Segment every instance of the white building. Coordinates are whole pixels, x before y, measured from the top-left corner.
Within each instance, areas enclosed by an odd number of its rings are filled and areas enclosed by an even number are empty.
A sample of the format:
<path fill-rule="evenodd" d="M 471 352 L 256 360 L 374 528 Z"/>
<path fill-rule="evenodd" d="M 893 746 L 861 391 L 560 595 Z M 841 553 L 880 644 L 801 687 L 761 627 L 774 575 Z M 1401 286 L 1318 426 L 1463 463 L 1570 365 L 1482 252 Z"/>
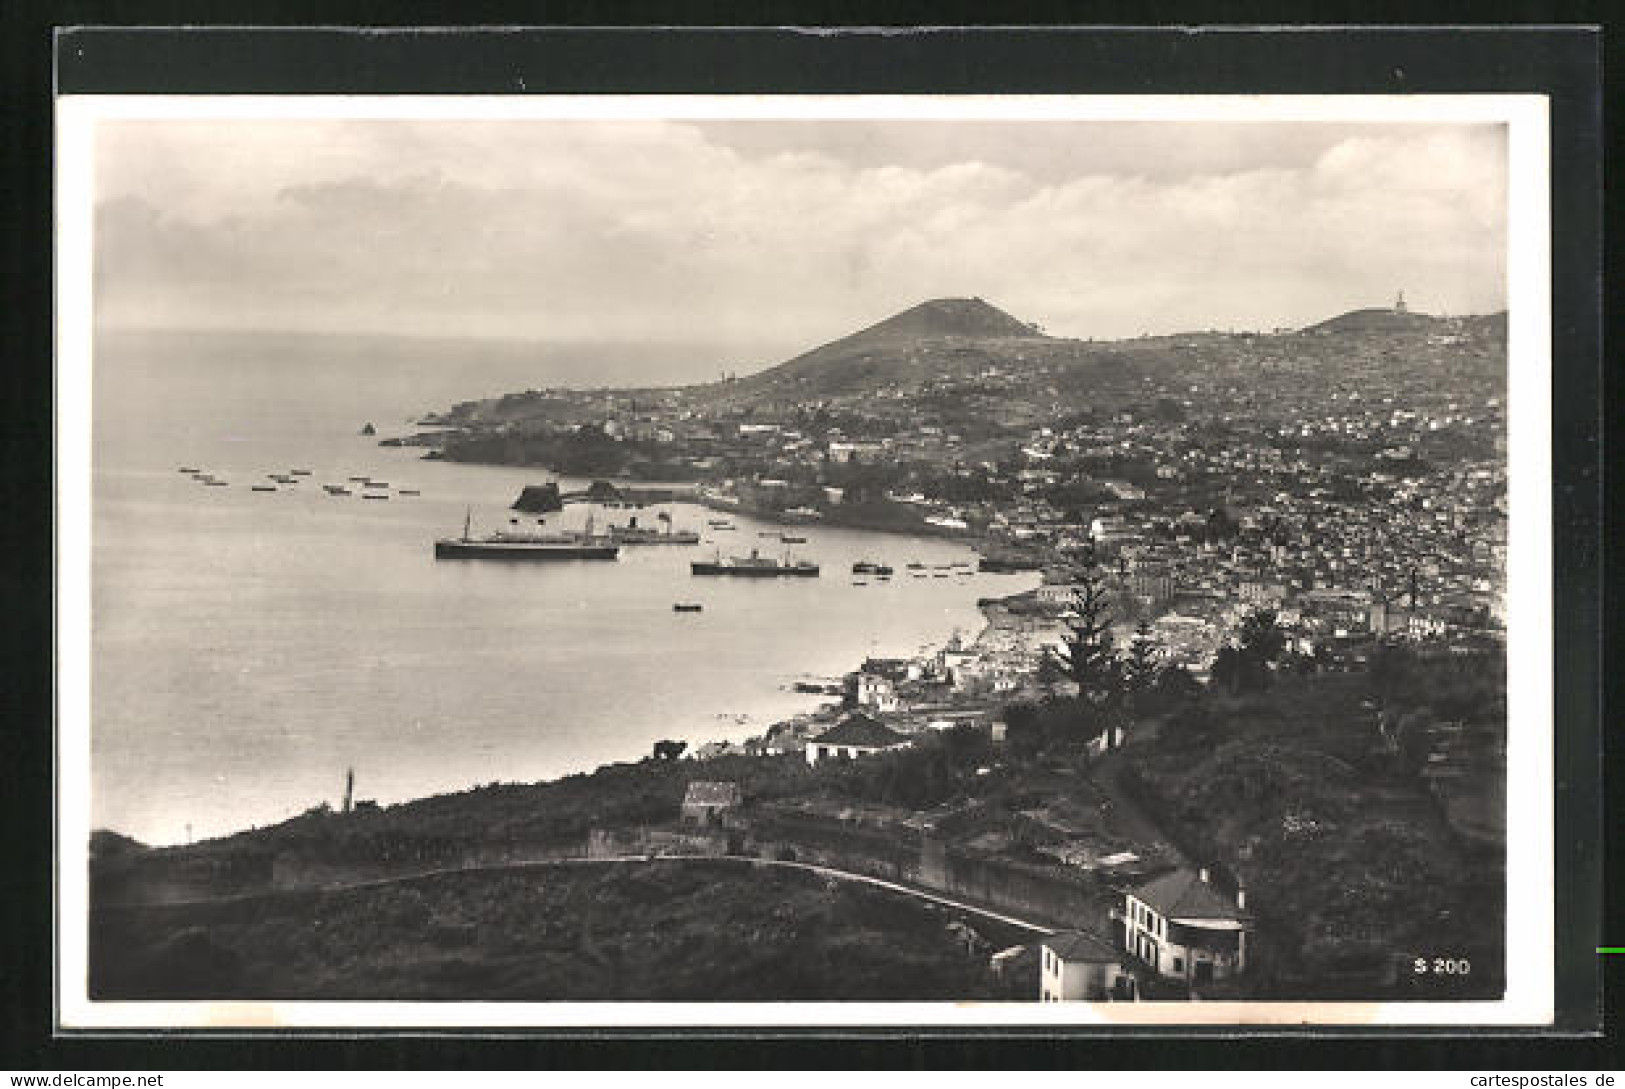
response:
<path fill-rule="evenodd" d="M 899 709 L 899 701 L 894 683 L 885 676 L 861 671 L 856 677 L 855 694 L 855 701 L 859 706 L 878 713 L 891 713 Z"/>
<path fill-rule="evenodd" d="M 1101 939 L 1081 931 L 1065 931 L 1046 937 L 1041 944 L 1040 983 L 1040 1000 L 1044 1002 L 1121 1000 L 1134 998 L 1136 994 L 1135 981 L 1122 965 L 1123 955 Z"/>
<path fill-rule="evenodd" d="M 1166 874 L 1125 894 L 1125 905 L 1118 916 L 1124 925 L 1124 942 L 1129 954 L 1155 970 L 1159 976 L 1195 986 L 1236 976 L 1246 970 L 1247 936 L 1253 925 L 1252 916 L 1245 911 L 1245 896 L 1239 893 L 1234 904 L 1209 883 L 1207 869 L 1196 873 L 1182 869 Z"/>
<path fill-rule="evenodd" d="M 811 766 L 828 759 L 851 759 L 908 746 L 912 740 L 860 713 L 854 713 L 844 718 L 832 728 L 809 740 L 806 747 L 806 759 Z"/>

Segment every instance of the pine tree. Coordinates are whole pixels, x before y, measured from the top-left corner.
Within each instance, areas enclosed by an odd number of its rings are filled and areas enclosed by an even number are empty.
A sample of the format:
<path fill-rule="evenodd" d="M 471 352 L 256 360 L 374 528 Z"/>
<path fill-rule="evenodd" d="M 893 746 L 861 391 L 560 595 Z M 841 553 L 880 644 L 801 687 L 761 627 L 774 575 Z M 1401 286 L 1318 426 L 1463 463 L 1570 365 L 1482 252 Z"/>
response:
<path fill-rule="evenodd" d="M 1124 680 L 1129 691 L 1135 693 L 1146 691 L 1155 684 L 1160 667 L 1161 649 L 1157 646 L 1149 621 L 1142 619 L 1136 628 L 1134 637 L 1129 646 L 1128 657 L 1124 665 Z"/>
<path fill-rule="evenodd" d="M 1060 649 L 1050 651 L 1047 657 L 1052 666 L 1077 686 L 1080 701 L 1095 711 L 1094 718 L 1104 726 L 1109 749 L 1117 747 L 1119 726 L 1117 716 L 1124 689 L 1123 662 L 1112 646 L 1107 598 L 1100 572 L 1092 564 L 1079 572 L 1073 599 L 1074 617 L 1067 622 L 1068 632 L 1063 638 Z"/>

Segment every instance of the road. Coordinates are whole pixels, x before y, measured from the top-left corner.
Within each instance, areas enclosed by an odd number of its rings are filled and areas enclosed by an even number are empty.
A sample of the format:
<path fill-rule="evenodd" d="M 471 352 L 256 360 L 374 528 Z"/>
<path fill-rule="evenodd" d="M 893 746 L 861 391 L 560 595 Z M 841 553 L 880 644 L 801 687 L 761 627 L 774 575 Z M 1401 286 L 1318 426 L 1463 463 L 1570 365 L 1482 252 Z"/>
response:
<path fill-rule="evenodd" d="M 277 895 L 355 890 L 383 887 L 454 874 L 495 874 L 533 870 L 554 866 L 637 864 L 676 862 L 732 863 L 749 866 L 767 866 L 795 869 L 847 882 L 864 884 L 998 922 L 1042 936 L 1054 933 L 1055 928 L 884 879 L 811 863 L 737 856 L 636 854 L 598 858 L 548 859 L 434 869 L 347 883 L 273 890 L 217 897 L 112 905 L 103 910 L 201 905 L 246 901 Z"/>

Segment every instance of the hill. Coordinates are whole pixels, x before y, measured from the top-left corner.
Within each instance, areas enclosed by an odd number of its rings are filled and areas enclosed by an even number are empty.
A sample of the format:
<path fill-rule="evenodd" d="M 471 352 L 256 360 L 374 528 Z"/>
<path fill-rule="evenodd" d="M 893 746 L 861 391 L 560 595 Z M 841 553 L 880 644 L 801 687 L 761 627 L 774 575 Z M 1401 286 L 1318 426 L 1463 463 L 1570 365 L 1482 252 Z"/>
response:
<path fill-rule="evenodd" d="M 969 373 L 1027 355 L 1051 354 L 1056 346 L 1073 343 L 1045 336 L 1037 326 L 1018 319 L 979 298 L 945 298 L 926 301 L 882 321 L 739 381 L 731 392 L 756 396 L 792 391 L 798 396 L 831 396 Z"/>
<path fill-rule="evenodd" d="M 1425 314 L 1388 308 L 1366 308 L 1353 310 L 1301 330 L 1305 334 L 1334 335 L 1360 335 L 1406 333 L 1421 331 L 1441 323 L 1441 319 Z"/>
<path fill-rule="evenodd" d="M 92 832 L 90 840 L 90 850 L 92 859 L 108 859 L 116 857 L 133 855 L 150 849 L 144 844 L 130 837 L 108 829 L 97 829 Z"/>

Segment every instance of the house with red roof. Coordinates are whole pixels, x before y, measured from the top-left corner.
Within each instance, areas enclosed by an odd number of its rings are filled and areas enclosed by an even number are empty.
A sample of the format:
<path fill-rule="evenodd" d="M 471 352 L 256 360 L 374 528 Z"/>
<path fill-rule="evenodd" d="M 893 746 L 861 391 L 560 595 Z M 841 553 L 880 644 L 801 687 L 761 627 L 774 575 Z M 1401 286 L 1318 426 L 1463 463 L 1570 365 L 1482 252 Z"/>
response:
<path fill-rule="evenodd" d="M 806 748 L 808 764 L 815 765 L 821 760 L 859 757 L 904 747 L 911 744 L 910 738 L 891 729 L 861 713 L 853 713 L 846 716 L 833 727 L 808 741 Z"/>
<path fill-rule="evenodd" d="M 1255 921 L 1245 908 L 1245 894 L 1239 891 L 1234 901 L 1210 883 L 1208 870 L 1178 869 L 1146 883 L 1125 894 L 1124 908 L 1112 914 L 1124 924 L 1124 947 L 1132 957 L 1153 969 L 1159 977 L 1194 985 L 1219 981 L 1244 973 L 1247 962 L 1247 940 Z"/>

